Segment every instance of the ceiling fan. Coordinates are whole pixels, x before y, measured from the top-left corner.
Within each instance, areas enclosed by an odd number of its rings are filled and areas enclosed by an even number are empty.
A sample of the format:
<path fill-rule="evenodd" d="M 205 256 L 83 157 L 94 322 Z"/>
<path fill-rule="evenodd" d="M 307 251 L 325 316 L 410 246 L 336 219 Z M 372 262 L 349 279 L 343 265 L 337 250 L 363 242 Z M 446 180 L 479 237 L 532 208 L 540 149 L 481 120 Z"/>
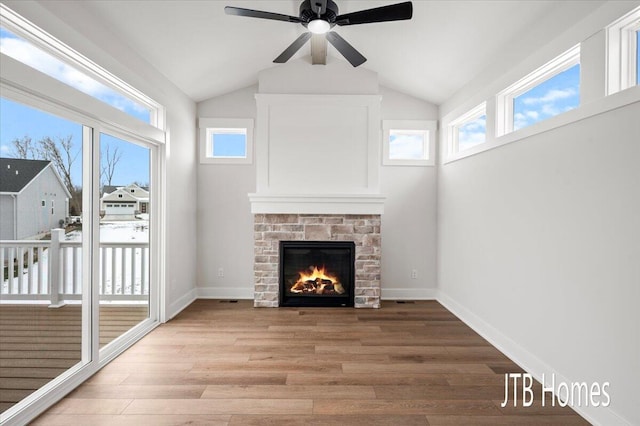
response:
<path fill-rule="evenodd" d="M 297 23 L 310 30 L 301 35 L 274 60 L 275 63 L 285 63 L 311 38 L 312 34 L 325 35 L 323 39 L 331 43 L 355 68 L 365 62 L 366 58 L 338 34 L 329 30 L 336 25 L 342 26 L 411 19 L 413 10 L 411 1 L 339 15 L 338 5 L 332 0 L 304 0 L 300 5 L 298 17 L 276 13 L 228 6 L 225 7 L 225 14 Z M 314 44 L 312 40 L 312 56 L 315 63 Z M 326 56 L 326 43 L 323 49 Z"/>

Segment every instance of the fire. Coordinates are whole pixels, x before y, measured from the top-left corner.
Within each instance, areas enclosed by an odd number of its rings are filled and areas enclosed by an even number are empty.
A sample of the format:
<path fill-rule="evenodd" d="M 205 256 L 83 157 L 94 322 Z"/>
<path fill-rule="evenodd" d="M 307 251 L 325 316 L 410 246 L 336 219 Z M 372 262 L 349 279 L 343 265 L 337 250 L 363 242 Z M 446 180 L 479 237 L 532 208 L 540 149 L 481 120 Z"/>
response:
<path fill-rule="evenodd" d="M 327 272 L 324 266 L 319 269 L 317 266 L 313 266 L 307 271 L 299 271 L 299 277 L 296 282 L 291 288 L 291 292 L 295 293 L 310 294 L 316 294 L 320 295 L 325 294 L 343 294 L 345 291 L 342 285 L 339 281 L 337 277 Z"/>
<path fill-rule="evenodd" d="M 314 267 L 310 268 L 311 272 L 309 273 L 303 272 L 299 272 L 299 277 L 298 281 L 304 282 L 307 281 L 314 281 L 318 279 L 331 281 L 333 283 L 339 281 L 335 276 L 327 274 L 326 270 L 324 266 L 320 269 L 316 266 L 312 266 Z"/>

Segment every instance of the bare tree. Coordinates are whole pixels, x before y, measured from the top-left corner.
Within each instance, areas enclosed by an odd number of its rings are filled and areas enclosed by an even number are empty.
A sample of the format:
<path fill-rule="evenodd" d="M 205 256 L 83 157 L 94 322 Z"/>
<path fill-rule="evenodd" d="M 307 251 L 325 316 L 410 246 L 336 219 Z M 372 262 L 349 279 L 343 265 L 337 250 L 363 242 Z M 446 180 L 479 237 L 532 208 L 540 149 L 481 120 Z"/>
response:
<path fill-rule="evenodd" d="M 52 162 L 70 193 L 74 193 L 74 186 L 72 180 L 72 167 L 80 151 L 73 152 L 73 140 L 72 135 L 65 137 L 57 137 L 55 141 L 49 137 L 42 138 L 39 142 L 39 157 Z"/>
<path fill-rule="evenodd" d="M 37 159 L 38 155 L 37 149 L 34 142 L 32 140 L 27 134 L 23 138 L 16 138 L 11 142 L 13 146 L 13 150 L 12 155 L 14 158 L 25 159 Z"/>
<path fill-rule="evenodd" d="M 111 186 L 113 177 L 116 167 L 122 156 L 122 154 L 117 146 L 112 151 L 109 144 L 106 144 L 105 152 L 101 154 L 101 178 L 103 186 L 106 185 Z"/>

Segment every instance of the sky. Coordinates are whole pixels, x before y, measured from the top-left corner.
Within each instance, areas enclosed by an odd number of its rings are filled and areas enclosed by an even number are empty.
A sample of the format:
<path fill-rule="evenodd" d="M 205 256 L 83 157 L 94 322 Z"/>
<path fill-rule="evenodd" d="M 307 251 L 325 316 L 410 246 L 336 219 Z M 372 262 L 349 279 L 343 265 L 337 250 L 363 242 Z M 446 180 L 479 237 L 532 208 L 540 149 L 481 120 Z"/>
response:
<path fill-rule="evenodd" d="M 3 28 L 0 28 L 0 51 L 5 54 L 104 102 L 140 120 L 148 123 L 150 119 L 149 110 L 100 83 L 83 73 L 48 54 Z M 71 136 L 73 141 L 73 152 L 78 155 L 72 167 L 72 180 L 75 185 L 80 185 L 82 176 L 81 164 L 82 160 L 81 149 L 82 125 L 3 98 L 0 101 L 0 157 L 15 157 L 12 141 L 28 135 L 35 142 L 47 136 L 55 140 Z M 112 181 L 112 185 L 126 185 L 133 182 L 149 183 L 149 149 L 106 135 L 101 135 L 101 152 L 105 152 L 106 144 L 110 145 L 112 153 L 116 146 L 122 155 L 117 165 Z"/>
<path fill-rule="evenodd" d="M 426 154 L 424 151 L 424 138 L 428 136 L 428 132 L 417 132 L 398 130 L 397 131 L 391 130 L 389 138 L 389 159 L 411 160 L 416 159 L 426 159 Z"/>
<path fill-rule="evenodd" d="M 483 115 L 458 127 L 458 150 L 462 151 L 471 147 L 485 142 L 486 134 L 486 115 Z"/>
<path fill-rule="evenodd" d="M 246 132 L 241 133 L 223 132 L 214 132 L 212 136 L 213 138 L 213 157 L 246 157 Z M 237 130 L 243 130 L 242 128 Z"/>
<path fill-rule="evenodd" d="M 579 96 L 580 82 L 580 65 L 576 64 L 570 68 L 556 75 L 517 97 L 513 101 L 514 120 L 513 125 L 513 130 L 517 130 L 542 120 L 546 119 L 577 107 L 580 102 Z"/>
<path fill-rule="evenodd" d="M 111 89 L 88 75 L 45 52 L 34 45 L 10 32 L 4 28 L 0 27 L 0 52 L 17 60 L 56 79 L 139 119 L 145 122 L 150 123 L 150 110 Z"/>

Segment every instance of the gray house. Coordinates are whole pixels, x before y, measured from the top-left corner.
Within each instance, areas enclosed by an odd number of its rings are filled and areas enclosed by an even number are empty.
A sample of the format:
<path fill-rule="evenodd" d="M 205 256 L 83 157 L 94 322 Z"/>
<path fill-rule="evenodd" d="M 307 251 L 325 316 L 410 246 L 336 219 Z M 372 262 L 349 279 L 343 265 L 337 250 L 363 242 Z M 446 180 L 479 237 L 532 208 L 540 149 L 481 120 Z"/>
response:
<path fill-rule="evenodd" d="M 103 194 L 101 198 L 101 210 L 100 212 L 104 219 L 109 220 L 135 220 L 135 215 L 149 213 L 149 188 L 139 186 L 134 183 L 126 186 L 111 186 L 105 185 L 103 189 Z"/>
<path fill-rule="evenodd" d="M 70 194 L 50 161 L 17 159 L 13 158 L 0 158 L 0 240 L 16 240 L 33 238 L 60 226 L 60 220 L 64 221 L 68 217 Z"/>

